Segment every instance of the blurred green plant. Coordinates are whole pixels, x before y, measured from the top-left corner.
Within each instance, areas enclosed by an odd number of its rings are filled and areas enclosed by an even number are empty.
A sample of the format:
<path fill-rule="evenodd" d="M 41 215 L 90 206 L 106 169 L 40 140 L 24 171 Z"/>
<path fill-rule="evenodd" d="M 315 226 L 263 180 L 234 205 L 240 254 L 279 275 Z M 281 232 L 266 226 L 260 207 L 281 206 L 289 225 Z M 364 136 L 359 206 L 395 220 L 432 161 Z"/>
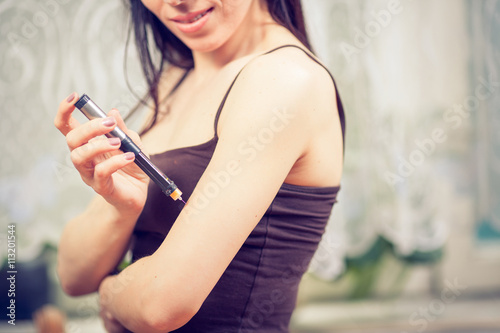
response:
<path fill-rule="evenodd" d="M 408 269 L 414 265 L 430 265 L 440 261 L 443 255 L 443 248 L 428 252 L 416 251 L 407 256 L 403 256 L 396 251 L 393 244 L 380 235 L 378 237 L 369 250 L 360 256 L 346 258 L 346 269 L 343 275 L 336 280 L 345 278 L 352 279 L 352 287 L 347 297 L 350 299 L 362 299 L 373 295 L 375 287 L 384 267 L 387 257 L 391 256 L 397 259 L 403 265 L 394 280 L 391 291 L 389 296 L 397 296 L 402 289 L 406 280 Z"/>

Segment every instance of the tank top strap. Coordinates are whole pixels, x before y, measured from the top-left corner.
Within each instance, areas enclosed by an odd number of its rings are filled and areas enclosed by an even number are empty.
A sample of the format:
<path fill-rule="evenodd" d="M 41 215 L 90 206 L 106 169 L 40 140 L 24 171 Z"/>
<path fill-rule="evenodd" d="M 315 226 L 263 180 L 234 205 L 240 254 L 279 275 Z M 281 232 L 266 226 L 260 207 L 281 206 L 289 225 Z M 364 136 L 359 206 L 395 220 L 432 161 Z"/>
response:
<path fill-rule="evenodd" d="M 335 81 L 332 75 L 326 66 L 325 66 L 314 57 L 308 52 L 301 47 L 296 45 L 290 44 L 285 44 L 259 55 L 252 59 L 246 64 L 242 67 L 233 80 L 231 84 L 227 90 L 218 108 L 215 118 L 214 123 L 214 127 L 215 137 L 217 137 L 217 129 L 219 118 L 225 103 L 229 94 L 237 79 L 243 70 L 252 60 L 256 58 L 273 52 L 286 47 L 294 47 L 302 51 L 310 58 L 315 62 L 325 69 L 331 78 L 333 83 L 336 94 L 336 99 L 339 116 L 340 120 L 343 139 L 345 149 L 345 118 L 343 106 L 340 97 Z"/>
<path fill-rule="evenodd" d="M 227 90 L 220 104 L 219 105 L 214 121 L 214 137 L 218 138 L 217 129 L 218 123 L 220 116 L 222 110 L 224 106 L 228 96 L 232 88 L 238 77 L 242 71 L 246 66 L 246 63 L 243 67 L 237 74 L 233 80 L 231 84 Z"/>
<path fill-rule="evenodd" d="M 214 121 L 214 129 L 215 137 L 217 137 L 217 129 L 219 118 L 228 96 L 231 90 L 237 79 L 243 70 L 250 62 L 256 58 L 270 53 L 282 48 L 292 46 L 296 46 L 291 44 L 283 45 L 275 48 L 271 50 L 257 56 L 253 58 L 242 67 L 233 80 L 226 92 L 218 108 Z M 299 48 L 298 46 L 295 47 Z"/>

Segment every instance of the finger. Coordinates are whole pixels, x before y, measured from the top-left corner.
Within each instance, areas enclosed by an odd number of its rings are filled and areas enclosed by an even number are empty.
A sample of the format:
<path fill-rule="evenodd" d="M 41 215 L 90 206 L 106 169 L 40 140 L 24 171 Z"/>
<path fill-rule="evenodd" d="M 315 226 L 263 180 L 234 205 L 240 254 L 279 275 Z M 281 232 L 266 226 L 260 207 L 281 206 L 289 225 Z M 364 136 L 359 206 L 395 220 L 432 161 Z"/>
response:
<path fill-rule="evenodd" d="M 117 126 L 125 132 L 129 130 L 128 129 L 120 113 L 117 109 L 114 108 L 109 111 L 108 116 L 114 117 L 115 118 L 117 122 Z"/>
<path fill-rule="evenodd" d="M 121 143 L 119 138 L 110 138 L 100 137 L 95 139 L 91 140 L 86 144 L 76 148 L 71 152 L 70 156 L 72 161 L 74 165 L 77 169 L 82 174 L 82 178 L 89 178 L 93 176 L 93 160 L 98 156 L 106 153 L 115 151 L 119 149 Z"/>
<path fill-rule="evenodd" d="M 54 124 L 57 129 L 64 135 L 68 133 L 79 126 L 79 122 L 74 118 L 72 117 L 72 113 L 75 108 L 74 104 L 79 96 L 75 93 L 71 93 L 67 98 L 62 101 L 59 106 L 58 111 L 54 119 Z"/>
<path fill-rule="evenodd" d="M 95 166 L 94 173 L 94 190 L 99 194 L 104 195 L 108 195 L 112 193 L 113 189 L 112 174 L 125 167 L 133 162 L 135 157 L 134 153 L 128 152 L 128 153 L 116 155 L 109 158 L 101 162 Z"/>
<path fill-rule="evenodd" d="M 75 128 L 66 135 L 67 143 L 71 151 L 80 146 L 85 144 L 94 138 L 110 132 L 115 128 L 117 123 L 115 118 L 111 117 L 105 118 L 98 118 L 94 119 Z"/>
<path fill-rule="evenodd" d="M 142 149 L 142 144 L 139 136 L 136 132 L 129 129 L 128 128 L 125 123 L 120 113 L 117 109 L 112 109 L 108 114 L 108 116 L 110 116 L 114 117 L 117 121 L 117 126 L 125 132 L 134 142 L 136 144 Z"/>

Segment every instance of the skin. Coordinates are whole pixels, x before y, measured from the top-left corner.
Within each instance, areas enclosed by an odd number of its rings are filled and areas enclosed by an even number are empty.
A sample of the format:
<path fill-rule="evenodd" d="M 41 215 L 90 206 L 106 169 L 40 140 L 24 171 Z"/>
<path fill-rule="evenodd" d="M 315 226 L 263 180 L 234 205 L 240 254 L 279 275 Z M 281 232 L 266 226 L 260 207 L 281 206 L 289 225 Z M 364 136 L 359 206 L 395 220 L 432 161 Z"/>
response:
<path fill-rule="evenodd" d="M 61 102 L 54 125 L 66 136 L 72 159 L 84 182 L 95 190 L 98 195 L 86 210 L 66 225 L 61 240 L 58 261 L 58 272 L 63 289 L 72 296 L 98 291 L 101 297 L 101 315 L 108 332 L 123 332 L 125 327 L 135 332 L 167 332 L 183 326 L 198 310 L 245 240 L 266 211 L 283 182 L 305 186 L 338 186 L 342 170 L 342 140 L 333 85 L 327 73 L 299 50 L 286 48 L 261 57 L 256 56 L 283 44 L 301 45 L 290 32 L 272 21 L 262 0 L 186 0 L 177 6 L 157 0 L 144 0 L 144 4 L 158 16 L 193 52 L 195 67 L 170 100 L 170 114 L 160 118 L 158 124 L 141 139 L 133 132 L 128 130 L 116 109 L 110 111 L 108 122 L 98 119 L 80 124 L 71 116 L 77 98 L 76 94 Z M 218 126 L 219 141 L 212 159 L 185 207 L 159 249 L 152 255 L 139 260 L 117 275 L 108 276 L 121 259 L 129 244 L 133 229 L 146 199 L 148 178 L 118 146 L 102 135 L 119 126 L 149 154 L 204 143 L 213 137 L 213 122 L 217 108 L 227 88 L 239 70 L 246 65 L 225 104 Z M 168 18 L 214 6 L 208 23 L 199 34 L 182 34 Z M 199 205 L 205 189 L 213 185 L 212 176 L 237 165 L 228 185 L 203 206 Z M 273 138 L 263 143 L 258 136 L 270 130 Z M 277 122 L 275 110 L 280 110 L 287 121 Z M 255 147 L 254 154 L 243 154 L 241 147 Z M 173 68 L 170 78 L 180 72 Z"/>

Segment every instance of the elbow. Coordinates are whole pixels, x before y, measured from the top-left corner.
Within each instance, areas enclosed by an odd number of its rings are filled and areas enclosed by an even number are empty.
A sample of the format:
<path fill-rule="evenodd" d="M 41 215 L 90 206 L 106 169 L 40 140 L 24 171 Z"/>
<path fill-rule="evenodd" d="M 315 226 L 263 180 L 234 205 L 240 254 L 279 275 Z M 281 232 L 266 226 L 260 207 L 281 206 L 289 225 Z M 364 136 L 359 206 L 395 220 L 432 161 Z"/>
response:
<path fill-rule="evenodd" d="M 180 311 L 176 311 L 175 316 L 170 315 L 167 317 L 164 313 L 160 316 L 156 315 L 149 315 L 146 320 L 147 320 L 147 325 L 150 329 L 146 330 L 149 332 L 169 332 L 178 329 L 187 324 L 194 314 L 190 314 L 186 312 L 180 314 Z"/>
<path fill-rule="evenodd" d="M 61 287 L 65 294 L 74 297 L 85 295 L 90 293 L 93 291 L 88 291 L 87 289 L 83 288 L 79 285 L 71 282 L 60 279 L 60 283 Z"/>
<path fill-rule="evenodd" d="M 61 280 L 61 287 L 65 294 L 66 294 L 73 297 L 81 296 L 85 294 L 81 289 L 74 285 L 69 283 L 63 283 Z"/>
<path fill-rule="evenodd" d="M 176 304 L 169 302 L 166 298 L 157 302 L 147 302 L 148 305 L 143 307 L 142 317 L 145 323 L 148 328 L 147 332 L 170 332 L 183 326 L 189 322 L 199 309 L 199 306 L 194 306 L 185 301 L 177 302 Z M 170 304 L 164 304 L 168 302 Z"/>
<path fill-rule="evenodd" d="M 86 290 L 82 285 L 71 279 L 62 274 L 58 273 L 60 285 L 65 294 L 66 294 L 73 297 L 80 296 L 90 293 L 91 291 Z"/>
<path fill-rule="evenodd" d="M 81 277 L 77 277 L 73 274 L 64 269 L 61 264 L 58 264 L 57 269 L 57 273 L 60 285 L 63 291 L 68 295 L 73 297 L 85 295 L 93 292 L 97 291 L 97 286 L 94 286 L 92 282 Z"/>

